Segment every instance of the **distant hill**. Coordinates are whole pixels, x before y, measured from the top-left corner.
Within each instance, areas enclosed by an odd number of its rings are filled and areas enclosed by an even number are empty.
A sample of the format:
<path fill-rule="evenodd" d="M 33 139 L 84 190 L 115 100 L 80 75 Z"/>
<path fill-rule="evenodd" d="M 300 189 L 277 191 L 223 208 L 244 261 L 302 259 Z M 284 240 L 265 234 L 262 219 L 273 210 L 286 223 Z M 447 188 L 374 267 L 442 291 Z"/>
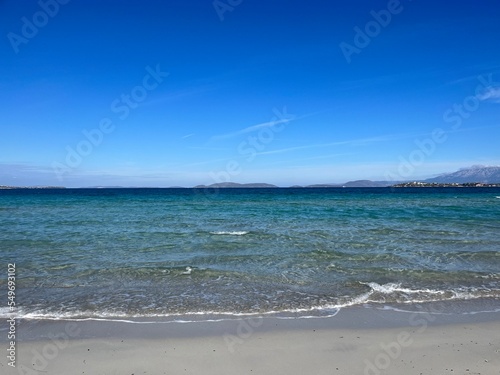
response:
<path fill-rule="evenodd" d="M 455 172 L 443 174 L 436 177 L 424 180 L 424 182 L 451 183 L 466 183 L 470 182 L 487 183 L 500 183 L 500 166 L 485 166 L 477 165 L 467 168 L 463 168 Z"/>
<path fill-rule="evenodd" d="M 193 188 L 248 188 L 277 188 L 277 186 L 275 185 L 264 183 L 248 183 L 244 184 L 231 182 L 227 182 L 223 183 L 217 183 L 209 185 L 198 185 Z"/>
<path fill-rule="evenodd" d="M 469 183 L 496 184 L 500 184 L 500 166 L 490 166 L 476 165 L 466 168 L 462 168 L 455 172 L 442 174 L 435 177 L 422 180 L 398 181 L 382 181 L 360 180 L 349 181 L 344 183 L 326 183 L 303 186 L 295 185 L 290 187 L 295 188 L 303 187 L 308 188 L 340 188 L 344 187 L 351 188 L 387 187 L 402 184 L 418 182 L 427 183 L 450 184 L 465 184 Z M 199 185 L 193 187 L 195 188 L 279 188 L 275 185 L 266 183 L 245 183 L 226 182 L 222 183 L 216 183 L 209 185 Z M 57 186 L 41 186 L 21 187 L 0 185 L 0 189 L 46 189 L 65 188 Z M 85 188 L 95 189 L 99 188 L 104 189 L 132 188 L 121 186 L 89 186 Z M 180 186 L 173 186 L 169 188 L 183 188 Z"/>
<path fill-rule="evenodd" d="M 299 185 L 290 186 L 293 188 L 330 188 L 353 187 L 385 187 L 390 186 L 394 184 L 394 182 L 381 181 L 359 180 L 354 181 L 349 181 L 343 184 L 316 184 L 304 186 L 297 186 Z M 264 183 L 248 183 L 244 184 L 231 182 L 227 182 L 223 183 L 219 183 L 208 185 L 198 185 L 193 188 L 277 188 L 278 186 L 270 184 Z"/>

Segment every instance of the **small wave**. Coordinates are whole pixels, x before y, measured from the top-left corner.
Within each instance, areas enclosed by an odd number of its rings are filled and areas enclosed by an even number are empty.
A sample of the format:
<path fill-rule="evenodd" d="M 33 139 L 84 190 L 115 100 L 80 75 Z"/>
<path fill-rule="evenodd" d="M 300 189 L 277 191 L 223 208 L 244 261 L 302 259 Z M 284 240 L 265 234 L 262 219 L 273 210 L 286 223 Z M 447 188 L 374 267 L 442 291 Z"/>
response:
<path fill-rule="evenodd" d="M 398 283 L 379 284 L 375 282 L 360 282 L 359 284 L 366 286 L 366 290 L 359 294 L 340 297 L 334 301 L 298 307 L 288 306 L 288 308 L 256 311 L 237 311 L 205 309 L 186 311 L 128 311 L 124 309 L 116 309 L 106 308 L 92 311 L 83 309 L 69 310 L 62 308 L 58 310 L 39 308 L 27 309 L 17 308 L 14 315 L 17 319 L 38 320 L 73 320 L 78 321 L 93 320 L 118 321 L 134 323 L 151 322 L 152 320 L 166 323 L 171 322 L 214 321 L 250 318 L 257 316 L 266 316 L 284 319 L 334 317 L 341 309 L 353 306 L 397 306 L 401 307 L 408 304 L 433 302 L 478 300 L 484 298 L 493 298 L 497 299 L 500 295 L 500 290 L 483 287 L 457 287 L 444 290 L 425 288 L 410 288 Z M 0 311 L 0 318 L 9 318 L 12 314 L 4 306 Z M 188 266 L 179 270 L 185 275 L 196 271 Z"/>
<path fill-rule="evenodd" d="M 166 323 L 216 322 L 239 319 L 261 318 L 266 317 L 275 317 L 279 319 L 296 319 L 319 318 L 333 317 L 337 315 L 344 306 L 338 305 L 334 306 L 290 309 L 277 311 L 253 312 L 240 312 L 196 311 L 180 313 L 140 314 L 133 314 L 122 312 L 105 312 L 107 311 L 95 312 L 78 311 L 68 312 L 50 312 L 43 310 L 39 310 L 31 312 L 18 312 L 15 319 L 36 320 L 65 321 L 105 321 L 140 324 Z M 4 316 L 0 313 L 0 317 L 9 317 L 8 313 Z"/>
<path fill-rule="evenodd" d="M 417 314 L 427 314 L 431 313 L 434 315 L 457 315 L 457 312 L 449 312 L 433 310 L 431 311 L 426 309 L 422 310 L 406 309 L 401 307 L 397 307 L 384 305 L 383 307 L 374 307 L 380 310 L 385 310 L 397 312 Z M 473 315 L 487 313 L 496 313 L 500 312 L 500 308 L 490 308 L 485 310 L 473 311 L 465 311 L 458 314 L 465 315 Z"/>
<path fill-rule="evenodd" d="M 374 282 L 360 284 L 369 286 L 372 290 L 357 298 L 360 303 L 365 302 L 382 303 L 386 302 L 405 303 L 416 303 L 457 300 L 469 300 L 483 298 L 498 297 L 498 291 L 487 288 L 464 287 L 449 290 L 419 289 L 412 289 L 403 287 L 398 283 L 389 283 L 381 285 Z M 376 295 L 378 292 L 379 296 Z"/>
<path fill-rule="evenodd" d="M 15 311 L 10 311 L 12 310 L 8 307 L 0 307 L 0 317 L 8 317 L 12 315 L 14 315 Z"/>
<path fill-rule="evenodd" d="M 414 289 L 404 288 L 398 283 L 389 283 L 381 285 L 374 282 L 368 283 L 360 283 L 371 287 L 374 292 L 378 292 L 384 294 L 391 294 L 396 292 L 400 292 L 410 294 L 424 293 L 433 294 L 444 294 L 445 292 L 443 291 L 427 289 Z"/>
<path fill-rule="evenodd" d="M 250 232 L 246 231 L 214 231 L 209 233 L 216 235 L 235 235 L 239 236 L 248 234 Z"/>

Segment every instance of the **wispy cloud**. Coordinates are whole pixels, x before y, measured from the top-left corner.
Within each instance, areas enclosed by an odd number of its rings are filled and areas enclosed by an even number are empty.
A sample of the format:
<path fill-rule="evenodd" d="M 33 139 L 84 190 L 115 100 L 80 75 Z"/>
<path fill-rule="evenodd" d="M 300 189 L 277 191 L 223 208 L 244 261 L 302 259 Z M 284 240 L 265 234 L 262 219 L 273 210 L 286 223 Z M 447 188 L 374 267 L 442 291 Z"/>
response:
<path fill-rule="evenodd" d="M 0 162 L 0 173 L 4 173 L 37 172 L 44 173 L 48 172 L 52 173 L 53 171 L 51 167 L 42 165 L 37 165 L 26 162 L 10 163 L 6 163 Z"/>
<path fill-rule="evenodd" d="M 60 181 L 57 180 L 56 176 L 51 167 L 44 165 L 40 165 L 24 162 L 19 162 L 17 163 L 0 163 L 0 185 L 30 186 L 41 185 L 60 185 Z"/>
<path fill-rule="evenodd" d="M 477 96 L 478 99 L 482 101 L 488 101 L 496 103 L 500 103 L 500 87 L 494 87 L 490 86 L 485 89 L 482 93 Z"/>
<path fill-rule="evenodd" d="M 222 140 L 236 137 L 241 135 L 259 130 L 264 128 L 286 123 L 289 123 L 296 120 L 311 116 L 318 113 L 312 113 L 300 116 L 293 115 L 288 113 L 285 106 L 282 111 L 275 108 L 273 111 L 276 115 L 275 118 L 270 121 L 246 127 L 242 129 L 233 132 L 212 136 L 209 141 L 218 141 Z"/>
<path fill-rule="evenodd" d="M 280 124 L 285 123 L 289 123 L 294 119 L 280 119 L 282 120 L 271 121 L 250 126 L 240 130 L 233 132 L 214 136 L 210 138 L 210 141 L 215 141 L 227 139 L 232 138 L 251 132 L 267 127 L 269 127 Z"/>
<path fill-rule="evenodd" d="M 216 147 L 197 146 L 196 146 L 190 146 L 187 148 L 192 149 L 210 151 L 226 151 L 230 150 L 228 148 Z"/>
<path fill-rule="evenodd" d="M 356 154 L 354 153 L 338 153 L 334 154 L 331 154 L 312 157 L 295 159 L 278 160 L 276 161 L 267 163 L 267 165 L 274 165 L 287 164 L 296 163 L 314 160 L 330 159 L 335 158 L 346 156 L 351 156 Z"/>
<path fill-rule="evenodd" d="M 153 98 L 142 103 L 141 102 L 141 106 L 149 106 L 171 102 L 171 101 L 185 98 L 201 94 L 212 91 L 218 89 L 212 85 L 207 85 L 205 86 L 187 88 L 175 91 L 171 91 L 164 95 L 159 97 Z"/>
<path fill-rule="evenodd" d="M 182 168 L 184 168 L 196 166 L 208 165 L 210 164 L 222 162 L 226 162 L 233 159 L 229 158 L 218 158 L 220 159 L 215 159 L 202 161 L 198 162 L 190 163 L 182 165 Z"/>
<path fill-rule="evenodd" d="M 186 139 L 193 136 L 194 135 L 196 134 L 194 133 L 190 133 L 192 134 L 188 134 L 181 137 L 181 139 Z"/>
<path fill-rule="evenodd" d="M 410 137 L 407 135 L 387 135 L 375 137 L 363 138 L 350 140 L 325 143 L 308 145 L 292 147 L 280 149 L 261 152 L 256 155 L 266 155 L 283 153 L 295 151 L 299 150 L 310 149 L 323 148 L 335 146 L 359 146 L 374 143 L 383 142 Z"/>

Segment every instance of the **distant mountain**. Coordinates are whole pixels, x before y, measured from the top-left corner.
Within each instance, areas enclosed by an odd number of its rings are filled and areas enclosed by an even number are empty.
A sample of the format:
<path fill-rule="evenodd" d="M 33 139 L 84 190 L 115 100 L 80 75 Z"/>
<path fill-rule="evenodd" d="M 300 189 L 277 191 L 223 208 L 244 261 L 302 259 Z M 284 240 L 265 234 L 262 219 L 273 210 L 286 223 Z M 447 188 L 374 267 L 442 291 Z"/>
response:
<path fill-rule="evenodd" d="M 476 165 L 468 168 L 462 168 L 455 172 L 442 174 L 435 177 L 423 180 L 399 181 L 382 181 L 360 180 L 349 181 L 341 184 L 333 183 L 316 184 L 304 186 L 295 185 L 290 187 L 295 188 L 305 187 L 306 188 L 338 188 L 345 187 L 352 188 L 387 187 L 399 184 L 411 183 L 416 181 L 426 183 L 443 183 L 441 184 L 454 183 L 462 184 L 471 183 L 500 184 L 500 166 L 488 166 Z M 266 183 L 245 183 L 226 182 L 222 183 L 216 183 L 209 185 L 199 185 L 193 187 L 195 188 L 279 188 L 275 185 Z M 123 186 L 89 186 L 88 188 L 127 188 Z M 0 189 L 5 189 L 18 188 L 20 187 L 2 186 L 0 184 Z M 31 188 L 60 188 L 58 187 L 28 187 Z M 170 188 L 182 188 L 179 186 L 173 186 Z"/>
<path fill-rule="evenodd" d="M 451 173 L 443 174 L 436 177 L 424 180 L 424 182 L 451 183 L 465 183 L 469 182 L 488 183 L 500 183 L 500 166 L 485 166 L 477 165 L 469 168 L 463 168 L 455 172 Z"/>
<path fill-rule="evenodd" d="M 193 187 L 196 188 L 248 188 L 277 188 L 277 186 L 275 185 L 264 183 L 249 183 L 243 184 L 231 182 L 226 182 L 224 183 L 217 183 L 206 186 L 207 185 L 200 185 Z"/>

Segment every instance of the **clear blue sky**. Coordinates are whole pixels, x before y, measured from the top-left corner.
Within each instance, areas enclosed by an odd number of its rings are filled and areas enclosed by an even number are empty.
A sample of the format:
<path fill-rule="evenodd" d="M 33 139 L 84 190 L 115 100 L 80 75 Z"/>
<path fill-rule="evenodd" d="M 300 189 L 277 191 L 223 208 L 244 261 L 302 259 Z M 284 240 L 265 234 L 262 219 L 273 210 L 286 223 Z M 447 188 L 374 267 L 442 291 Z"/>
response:
<path fill-rule="evenodd" d="M 500 3 L 496 0 L 450 2 L 418 0 L 365 1 L 229 0 L 172 0 L 164 1 L 48 0 L 36 1 L 4 0 L 0 2 L 0 185 L 61 185 L 69 187 L 103 185 L 145 186 L 190 186 L 230 180 L 236 182 L 266 182 L 281 185 L 346 182 L 355 179 L 410 179 L 427 177 L 475 164 L 500 165 Z"/>

